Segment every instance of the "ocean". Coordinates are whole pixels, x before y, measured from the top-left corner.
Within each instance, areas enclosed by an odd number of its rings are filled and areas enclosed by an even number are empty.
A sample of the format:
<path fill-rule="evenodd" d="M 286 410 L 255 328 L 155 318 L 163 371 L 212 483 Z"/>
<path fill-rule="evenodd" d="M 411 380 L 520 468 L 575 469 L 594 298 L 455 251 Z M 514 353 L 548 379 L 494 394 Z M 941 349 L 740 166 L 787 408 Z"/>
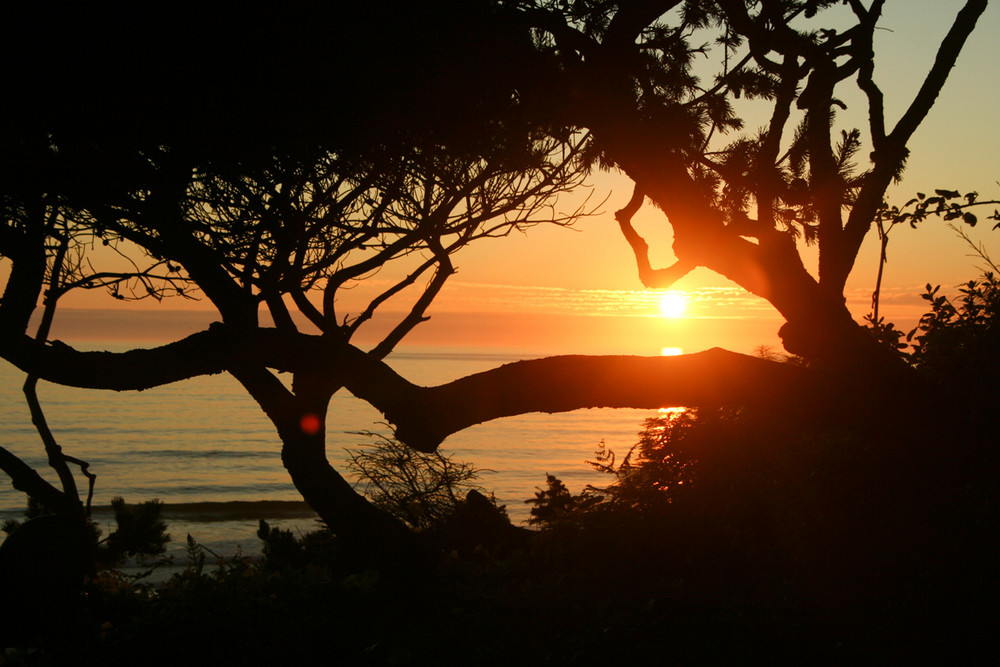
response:
<path fill-rule="evenodd" d="M 128 503 L 157 499 L 163 501 L 172 539 L 169 552 L 183 560 L 187 534 L 220 555 L 259 554 L 260 543 L 256 536 L 259 519 L 301 532 L 315 528 L 315 516 L 303 505 L 280 461 L 280 442 L 272 425 L 238 383 L 227 374 L 194 379 L 142 392 L 105 392 L 70 388 L 39 382 L 38 393 L 50 426 L 65 453 L 88 462 L 95 475 L 94 516 L 106 534 L 112 529 L 111 498 L 122 495 Z M 505 505 L 513 523 L 523 525 L 530 507 L 525 503 L 544 482 L 546 473 L 558 476 L 575 493 L 589 483 L 604 484 L 608 478 L 587 465 L 601 441 L 617 452 L 625 452 L 635 441 L 645 419 L 656 415 L 649 410 L 582 410 L 556 415 L 533 414 L 502 419 L 473 427 L 446 439 L 441 452 L 481 470 L 478 483 Z M 432 385 L 527 357 L 523 352 L 483 348 L 401 347 L 388 362 L 404 376 L 420 384 Z M 0 361 L 0 444 L 55 482 L 21 392 L 24 374 Z M 344 475 L 349 450 L 358 450 L 371 440 L 359 432 L 391 433 L 376 410 L 345 392 L 334 396 L 327 423 L 329 460 Z M 26 497 L 7 483 L 0 485 L 0 519 L 21 518 Z M 91 349 L 124 349 L 121 345 L 90 344 Z M 86 479 L 77 474 L 82 493 L 86 493 Z"/>

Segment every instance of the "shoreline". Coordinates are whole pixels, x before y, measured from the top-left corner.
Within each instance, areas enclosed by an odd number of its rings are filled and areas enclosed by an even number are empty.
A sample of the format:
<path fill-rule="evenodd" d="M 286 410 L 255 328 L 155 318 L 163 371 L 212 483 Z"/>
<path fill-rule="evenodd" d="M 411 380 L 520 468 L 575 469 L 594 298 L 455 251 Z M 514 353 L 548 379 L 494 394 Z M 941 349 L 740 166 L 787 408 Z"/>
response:
<path fill-rule="evenodd" d="M 303 501 L 257 500 L 259 501 L 214 501 L 171 503 L 164 503 L 162 514 L 165 521 L 177 520 L 195 523 L 206 522 L 265 519 L 317 519 L 318 515 Z M 109 507 L 96 509 L 111 511 Z"/>
<path fill-rule="evenodd" d="M 266 500 L 246 501 L 201 501 L 170 503 L 163 503 L 161 515 L 166 522 L 205 523 L 241 521 L 262 519 L 266 520 L 295 519 L 318 519 L 318 515 L 302 500 Z M 113 509 L 109 504 L 92 506 L 91 517 L 96 521 L 113 520 Z M 9 519 L 25 520 L 23 507 L 18 509 L 0 510 L 0 520 Z"/>

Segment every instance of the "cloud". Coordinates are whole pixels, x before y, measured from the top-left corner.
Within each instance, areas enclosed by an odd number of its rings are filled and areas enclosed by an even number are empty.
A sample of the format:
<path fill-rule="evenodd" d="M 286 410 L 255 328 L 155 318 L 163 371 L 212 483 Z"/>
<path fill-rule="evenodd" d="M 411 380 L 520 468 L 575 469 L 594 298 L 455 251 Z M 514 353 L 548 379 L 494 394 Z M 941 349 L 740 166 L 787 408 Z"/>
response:
<path fill-rule="evenodd" d="M 659 302 L 664 290 L 623 290 L 577 289 L 553 287 L 472 283 L 455 281 L 443 292 L 435 303 L 434 309 L 441 312 L 495 312 L 564 314 L 602 316 L 660 316 Z M 694 290 L 678 290 L 687 297 L 687 309 L 685 316 L 689 318 L 733 318 L 766 316 L 774 313 L 773 307 L 764 300 L 735 287 L 711 287 Z"/>

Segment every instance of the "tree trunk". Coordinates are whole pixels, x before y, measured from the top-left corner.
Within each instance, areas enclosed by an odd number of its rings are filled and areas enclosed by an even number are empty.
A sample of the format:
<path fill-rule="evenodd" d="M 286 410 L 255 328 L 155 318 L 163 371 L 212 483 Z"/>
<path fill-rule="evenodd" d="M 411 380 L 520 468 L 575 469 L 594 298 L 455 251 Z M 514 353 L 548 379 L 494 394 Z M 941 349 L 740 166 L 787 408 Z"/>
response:
<path fill-rule="evenodd" d="M 263 366 L 237 363 L 230 370 L 258 403 L 275 426 L 282 441 L 282 461 L 296 488 L 304 499 L 331 531 L 341 538 L 353 557 L 388 567 L 390 571 L 400 572 L 413 566 L 425 563 L 428 553 L 417 537 L 393 516 L 376 507 L 356 492 L 346 480 L 333 469 L 326 457 L 325 442 L 325 417 L 330 398 L 340 386 L 333 369 L 324 369 L 322 364 L 309 371 L 295 374 L 291 391 Z"/>
<path fill-rule="evenodd" d="M 307 504 L 317 513 L 328 528 L 352 548 L 361 559 L 374 561 L 380 564 L 398 566 L 423 551 L 416 537 L 399 520 L 373 505 L 356 491 L 329 463 L 326 457 L 323 435 L 303 435 L 296 437 L 283 436 L 282 461 L 294 484 Z"/>
<path fill-rule="evenodd" d="M 833 294 L 808 273 L 791 236 L 771 229 L 760 230 L 757 244 L 751 242 L 725 226 L 720 213 L 705 201 L 690 193 L 697 192 L 697 186 L 679 162 L 649 153 L 649 146 L 617 145 L 620 153 L 630 157 L 621 164 L 637 185 L 667 216 L 674 231 L 674 252 L 679 261 L 691 266 L 704 266 L 728 278 L 750 292 L 767 300 L 787 320 L 779 332 L 787 352 L 812 360 L 825 362 L 835 368 L 847 366 L 879 376 L 887 373 L 895 378 L 902 371 L 903 363 L 880 346 L 853 318 L 841 293 Z"/>

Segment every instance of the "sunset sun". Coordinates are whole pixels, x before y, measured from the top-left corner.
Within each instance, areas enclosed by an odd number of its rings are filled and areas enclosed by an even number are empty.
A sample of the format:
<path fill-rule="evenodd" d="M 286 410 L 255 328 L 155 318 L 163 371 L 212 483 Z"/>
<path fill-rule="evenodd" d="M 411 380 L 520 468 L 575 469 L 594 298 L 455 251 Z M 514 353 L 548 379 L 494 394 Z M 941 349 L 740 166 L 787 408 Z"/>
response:
<path fill-rule="evenodd" d="M 687 301 L 685 294 L 674 292 L 664 294 L 660 299 L 659 304 L 661 316 L 668 318 L 677 318 L 682 317 L 686 309 Z"/>

